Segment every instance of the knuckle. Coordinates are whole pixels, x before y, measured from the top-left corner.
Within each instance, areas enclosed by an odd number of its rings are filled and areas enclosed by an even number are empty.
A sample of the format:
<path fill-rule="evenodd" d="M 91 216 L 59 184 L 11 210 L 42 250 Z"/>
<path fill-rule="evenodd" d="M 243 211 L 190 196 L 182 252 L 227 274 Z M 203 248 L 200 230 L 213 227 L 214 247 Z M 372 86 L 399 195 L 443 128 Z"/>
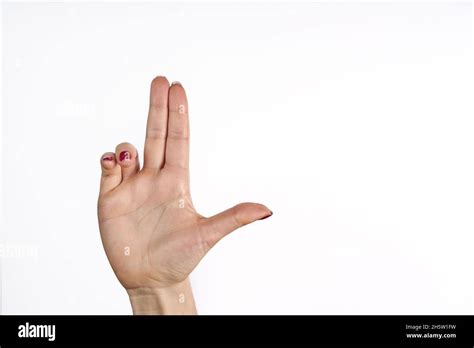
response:
<path fill-rule="evenodd" d="M 119 143 L 116 147 L 118 148 L 122 147 L 126 147 L 133 146 L 128 142 L 123 142 Z"/>
<path fill-rule="evenodd" d="M 153 128 L 155 129 L 151 129 L 147 130 L 146 137 L 150 139 L 165 139 L 167 134 L 167 133 L 165 129 L 157 128 Z"/>
<path fill-rule="evenodd" d="M 127 142 L 122 142 L 116 146 L 116 154 L 119 151 L 123 150 L 127 150 L 133 153 L 136 153 L 135 148 L 131 143 Z"/>
<path fill-rule="evenodd" d="M 234 223 L 237 227 L 240 227 L 244 225 L 241 218 L 240 219 L 240 215 L 237 209 L 234 209 L 231 214 L 231 217 Z"/>
<path fill-rule="evenodd" d="M 168 139 L 177 140 L 189 140 L 189 132 L 185 131 L 187 130 L 181 129 L 183 130 L 168 130 L 168 134 L 167 137 Z"/>
<path fill-rule="evenodd" d="M 150 105 L 150 107 L 151 111 L 155 114 L 160 114 L 167 113 L 168 111 L 168 109 L 166 105 L 160 103 L 154 102 L 153 101 Z"/>

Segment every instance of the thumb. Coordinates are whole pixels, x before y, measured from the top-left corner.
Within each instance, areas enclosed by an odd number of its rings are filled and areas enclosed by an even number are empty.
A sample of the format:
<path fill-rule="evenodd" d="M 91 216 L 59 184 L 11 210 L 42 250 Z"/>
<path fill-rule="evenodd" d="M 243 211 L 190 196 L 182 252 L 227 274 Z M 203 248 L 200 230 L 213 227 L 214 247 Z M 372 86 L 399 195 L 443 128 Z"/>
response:
<path fill-rule="evenodd" d="M 237 229 L 250 223 L 270 217 L 273 213 L 265 205 L 254 203 L 242 203 L 209 218 L 204 221 L 203 228 L 203 237 L 206 245 L 210 248 L 216 244 L 217 242 L 228 234 Z"/>

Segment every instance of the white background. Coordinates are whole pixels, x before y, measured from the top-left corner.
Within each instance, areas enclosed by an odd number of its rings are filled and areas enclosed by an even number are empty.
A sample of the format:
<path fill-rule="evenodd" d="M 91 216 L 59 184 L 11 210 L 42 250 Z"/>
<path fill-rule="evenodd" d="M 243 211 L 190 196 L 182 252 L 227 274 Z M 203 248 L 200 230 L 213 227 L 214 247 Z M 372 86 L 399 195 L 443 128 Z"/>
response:
<path fill-rule="evenodd" d="M 128 298 L 112 272 L 101 245 L 96 219 L 100 154 L 127 140 L 142 150 L 150 81 L 157 73 L 182 82 L 188 91 L 192 132 L 191 174 L 194 205 L 204 215 L 211 215 L 241 201 L 261 201 L 274 211 L 273 217 L 235 232 L 212 250 L 192 275 L 197 304 L 201 314 L 474 314 L 474 143 L 472 19 L 471 4 L 244 3 L 120 4 L 90 3 L 49 4 L 7 3 L 2 4 L 2 64 L 3 246 L 36 249 L 38 255 L 2 258 L 2 312 L 8 314 L 131 314 Z"/>

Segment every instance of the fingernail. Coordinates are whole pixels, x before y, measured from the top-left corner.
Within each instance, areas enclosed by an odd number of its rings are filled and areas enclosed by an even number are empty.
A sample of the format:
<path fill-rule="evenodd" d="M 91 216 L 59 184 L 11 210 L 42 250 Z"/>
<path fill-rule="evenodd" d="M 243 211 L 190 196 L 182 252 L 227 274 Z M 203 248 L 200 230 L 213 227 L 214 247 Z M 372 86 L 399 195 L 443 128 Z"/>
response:
<path fill-rule="evenodd" d="M 171 85 L 180 85 L 182 84 L 178 81 L 173 81 Z"/>
<path fill-rule="evenodd" d="M 105 156 L 101 159 L 104 161 L 113 161 L 113 157 L 111 156 Z"/>
<path fill-rule="evenodd" d="M 263 220 L 268 218 L 273 215 L 273 213 L 271 210 L 269 214 L 265 216 L 258 220 Z"/>
<path fill-rule="evenodd" d="M 127 151 L 122 151 L 119 156 L 119 160 L 122 161 L 129 161 L 131 158 L 130 153 Z"/>

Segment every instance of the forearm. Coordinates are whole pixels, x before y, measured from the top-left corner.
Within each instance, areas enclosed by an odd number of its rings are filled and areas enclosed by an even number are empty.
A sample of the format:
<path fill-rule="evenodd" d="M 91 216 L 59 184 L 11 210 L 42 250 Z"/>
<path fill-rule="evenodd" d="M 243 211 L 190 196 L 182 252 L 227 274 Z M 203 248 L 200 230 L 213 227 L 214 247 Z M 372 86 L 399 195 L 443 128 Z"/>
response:
<path fill-rule="evenodd" d="M 146 288 L 128 289 L 127 292 L 130 298 L 130 299 L 134 315 L 164 315 L 168 314 L 175 315 L 193 315 L 197 314 L 195 304 L 189 279 L 186 279 L 185 281 L 166 288 Z"/>

